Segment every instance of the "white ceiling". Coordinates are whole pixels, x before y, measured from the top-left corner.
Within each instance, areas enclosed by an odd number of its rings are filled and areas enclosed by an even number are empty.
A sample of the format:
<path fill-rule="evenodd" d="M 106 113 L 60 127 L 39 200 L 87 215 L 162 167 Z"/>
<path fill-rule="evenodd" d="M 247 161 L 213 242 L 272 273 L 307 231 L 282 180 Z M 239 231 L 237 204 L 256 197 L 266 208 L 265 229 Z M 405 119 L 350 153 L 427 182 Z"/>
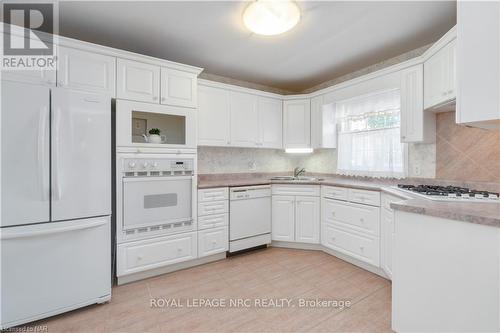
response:
<path fill-rule="evenodd" d="M 253 34 L 246 30 L 241 21 L 241 14 L 247 3 L 232 1 L 205 1 L 201 2 L 185 1 L 170 2 L 158 1 L 118 1 L 100 2 L 71 1 L 60 3 L 60 31 L 62 35 L 205 68 L 205 72 L 298 92 L 328 80 L 379 62 L 435 41 L 453 26 L 456 20 L 456 1 L 382 2 L 377 1 L 359 2 L 330 2 L 302 1 L 298 2 L 302 10 L 302 18 L 297 27 L 281 36 L 265 37 Z"/>

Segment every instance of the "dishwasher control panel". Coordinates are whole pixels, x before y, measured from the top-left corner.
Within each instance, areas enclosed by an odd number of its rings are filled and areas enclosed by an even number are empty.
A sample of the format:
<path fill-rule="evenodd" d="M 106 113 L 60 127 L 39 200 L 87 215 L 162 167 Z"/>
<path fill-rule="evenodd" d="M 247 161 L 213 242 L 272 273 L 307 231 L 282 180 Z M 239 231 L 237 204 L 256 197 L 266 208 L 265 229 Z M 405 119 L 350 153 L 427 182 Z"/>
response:
<path fill-rule="evenodd" d="M 230 189 L 230 200 L 240 200 L 256 198 L 267 197 L 271 196 L 271 185 L 257 185 L 255 186 L 234 187 Z"/>

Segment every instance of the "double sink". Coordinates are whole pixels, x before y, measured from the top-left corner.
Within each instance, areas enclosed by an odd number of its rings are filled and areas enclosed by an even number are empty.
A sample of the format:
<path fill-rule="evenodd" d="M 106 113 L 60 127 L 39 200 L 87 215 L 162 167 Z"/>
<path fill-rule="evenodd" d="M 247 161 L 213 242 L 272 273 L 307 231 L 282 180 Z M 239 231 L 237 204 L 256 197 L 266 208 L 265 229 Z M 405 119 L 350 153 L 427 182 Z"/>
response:
<path fill-rule="evenodd" d="M 281 181 L 300 182 L 311 182 L 320 181 L 325 180 L 321 178 L 302 176 L 296 176 L 298 177 L 290 176 L 276 176 L 271 178 L 272 181 Z"/>

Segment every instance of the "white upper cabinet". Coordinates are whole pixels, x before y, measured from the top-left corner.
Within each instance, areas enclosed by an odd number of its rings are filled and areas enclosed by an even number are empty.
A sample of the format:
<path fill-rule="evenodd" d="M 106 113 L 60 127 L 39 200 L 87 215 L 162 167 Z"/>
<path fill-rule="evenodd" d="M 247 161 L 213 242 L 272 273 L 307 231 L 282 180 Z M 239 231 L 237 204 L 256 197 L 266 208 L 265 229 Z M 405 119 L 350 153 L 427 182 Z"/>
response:
<path fill-rule="evenodd" d="M 456 96 L 455 81 L 455 59 L 456 45 L 455 40 L 453 40 L 438 51 L 427 60 L 424 62 L 424 108 L 438 108 L 443 106 L 454 100 Z"/>
<path fill-rule="evenodd" d="M 197 74 L 161 67 L 161 104 L 197 108 Z"/>
<path fill-rule="evenodd" d="M 251 94 L 231 91 L 229 94 L 230 98 L 230 131 L 231 135 L 230 144 L 234 146 L 243 147 L 258 147 L 259 130 L 258 125 L 257 100 L 257 96 Z"/>
<path fill-rule="evenodd" d="M 154 65 L 133 61 L 118 58 L 117 63 L 117 81 L 118 85 L 117 90 L 117 98 L 127 99 L 144 102 L 159 103 L 160 87 L 160 67 Z"/>
<path fill-rule="evenodd" d="M 423 65 L 420 64 L 401 71 L 401 142 L 434 142 L 436 137 L 435 131 L 436 127 L 436 118 L 434 113 L 428 111 L 424 111 L 423 104 Z"/>
<path fill-rule="evenodd" d="M 457 20 L 457 66 L 458 84 L 456 122 L 487 129 L 500 128 L 500 3 L 496 1 L 488 2 L 458 1 L 457 6 L 458 11 Z"/>
<path fill-rule="evenodd" d="M 312 98 L 310 101 L 311 109 L 311 142 L 312 148 L 336 148 L 337 143 L 336 136 L 335 103 L 325 104 L 324 101 L 324 96 L 320 95 Z"/>
<path fill-rule="evenodd" d="M 59 65 L 57 85 L 64 88 L 68 88 L 94 92 L 105 93 L 113 97 L 115 96 L 115 69 L 116 65 L 114 57 L 89 52 L 60 46 L 59 49 Z"/>
<path fill-rule="evenodd" d="M 229 96 L 229 91 L 223 89 L 200 85 L 198 87 L 198 145 L 215 146 L 228 146 L 230 143 L 229 137 L 230 133 L 230 119 Z"/>
<path fill-rule="evenodd" d="M 268 148 L 282 149 L 282 101 L 278 99 L 265 97 L 258 97 L 258 102 L 257 106 L 259 123 L 259 142 L 258 146 Z"/>
<path fill-rule="evenodd" d="M 42 69 L 38 70 L 9 70 L 11 71 L 3 70 L 1 71 L 2 80 L 6 80 L 11 81 L 38 84 L 36 85 L 55 86 L 56 84 L 56 70 L 49 70 Z"/>
<path fill-rule="evenodd" d="M 300 99 L 298 100 L 290 100 L 284 101 L 284 123 L 283 127 L 284 135 L 284 148 L 307 148 L 311 147 L 310 122 L 311 118 L 310 111 L 310 99 Z"/>

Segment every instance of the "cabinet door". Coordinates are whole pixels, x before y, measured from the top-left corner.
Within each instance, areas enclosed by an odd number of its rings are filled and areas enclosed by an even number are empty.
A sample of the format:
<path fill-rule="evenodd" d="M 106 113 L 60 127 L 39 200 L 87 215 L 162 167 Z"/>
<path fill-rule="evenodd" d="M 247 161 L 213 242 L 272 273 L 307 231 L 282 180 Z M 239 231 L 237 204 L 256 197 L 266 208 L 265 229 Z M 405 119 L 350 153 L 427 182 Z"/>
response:
<path fill-rule="evenodd" d="M 59 59 L 58 86 L 65 88 L 77 89 L 87 91 L 104 93 L 114 97 L 115 95 L 115 58 L 108 56 L 69 48 L 63 47 L 59 47 Z"/>
<path fill-rule="evenodd" d="M 251 94 L 236 92 L 230 92 L 230 132 L 231 134 L 230 145 L 240 147 L 254 147 L 258 146 L 258 139 L 259 135 L 258 130 L 258 117 L 256 103 L 257 105 L 257 97 Z"/>
<path fill-rule="evenodd" d="M 500 3 L 496 1 L 487 2 L 457 1 L 457 54 L 457 74 L 459 78 L 458 85 L 456 122 L 486 128 L 500 128 Z"/>
<path fill-rule="evenodd" d="M 456 40 L 452 40 L 447 47 L 447 55 L 448 59 L 447 64 L 447 91 L 446 91 L 448 99 L 452 99 L 456 98 Z"/>
<path fill-rule="evenodd" d="M 294 228 L 295 224 L 295 197 L 291 196 L 272 196 L 272 240 L 279 241 L 294 241 L 295 237 L 295 232 Z"/>
<path fill-rule="evenodd" d="M 222 89 L 199 85 L 198 90 L 198 145 L 213 146 L 225 146 L 229 145 L 230 118 L 229 107 L 229 92 Z"/>
<path fill-rule="evenodd" d="M 266 148 L 273 148 L 282 149 L 282 100 L 264 97 L 258 97 L 258 107 L 259 129 L 260 135 L 259 146 Z"/>
<path fill-rule="evenodd" d="M 166 68 L 161 68 L 161 104 L 196 108 L 197 104 L 197 75 L 195 74 L 172 69 Z"/>
<path fill-rule="evenodd" d="M 424 107 L 425 109 L 441 105 L 446 102 L 455 98 L 455 92 L 451 80 L 455 81 L 453 72 L 454 66 L 453 62 L 455 57 L 450 54 L 454 53 L 455 44 L 452 42 L 441 49 L 424 63 Z"/>
<path fill-rule="evenodd" d="M 423 66 L 420 64 L 404 70 L 401 73 L 401 142 L 435 142 L 435 115 L 428 111 L 424 111 L 423 102 Z"/>
<path fill-rule="evenodd" d="M 297 196 L 295 203 L 295 242 L 312 243 L 319 243 L 320 241 L 319 233 L 320 225 L 320 198 L 318 197 Z"/>
<path fill-rule="evenodd" d="M 221 228 L 207 229 L 202 231 L 198 231 L 198 258 L 225 252 L 228 250 L 228 244 L 229 240 L 228 235 L 228 227 L 223 227 Z"/>
<path fill-rule="evenodd" d="M 381 214 L 381 267 L 390 279 L 392 276 L 392 255 L 394 236 L 394 223 L 393 212 L 386 209 L 382 207 Z"/>
<path fill-rule="evenodd" d="M 56 85 L 56 70 L 49 70 L 41 69 L 39 70 L 2 70 L 2 80 L 6 80 L 11 81 L 37 84 L 39 85 L 54 86 Z"/>
<path fill-rule="evenodd" d="M 304 100 L 292 100 L 284 102 L 284 144 L 285 148 L 309 148 L 311 143 L 310 128 L 310 102 L 309 98 Z"/>
<path fill-rule="evenodd" d="M 120 98 L 145 102 L 155 103 L 159 103 L 160 73 L 160 67 L 139 62 L 121 59 L 117 59 L 117 82 L 118 86 L 117 91 L 117 97 Z"/>

